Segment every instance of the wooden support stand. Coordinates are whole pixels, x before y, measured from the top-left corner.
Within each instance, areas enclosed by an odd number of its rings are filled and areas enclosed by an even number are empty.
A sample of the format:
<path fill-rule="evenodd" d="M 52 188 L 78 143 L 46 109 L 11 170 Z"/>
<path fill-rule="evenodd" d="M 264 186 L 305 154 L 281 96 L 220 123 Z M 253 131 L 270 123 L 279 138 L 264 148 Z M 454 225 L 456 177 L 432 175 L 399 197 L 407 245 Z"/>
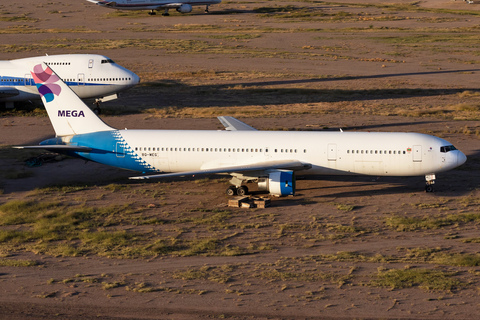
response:
<path fill-rule="evenodd" d="M 265 208 L 270 206 L 272 201 L 268 198 L 251 198 L 244 196 L 238 196 L 232 198 L 228 200 L 228 206 L 230 207 L 253 208 Z"/>

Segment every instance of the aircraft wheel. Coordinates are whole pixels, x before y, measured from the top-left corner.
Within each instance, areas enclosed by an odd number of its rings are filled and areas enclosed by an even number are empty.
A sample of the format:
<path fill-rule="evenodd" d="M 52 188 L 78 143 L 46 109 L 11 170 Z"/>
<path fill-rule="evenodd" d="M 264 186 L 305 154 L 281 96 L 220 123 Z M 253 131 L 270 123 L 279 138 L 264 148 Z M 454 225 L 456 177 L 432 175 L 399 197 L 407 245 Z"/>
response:
<path fill-rule="evenodd" d="M 434 189 L 432 185 L 426 185 L 425 190 L 427 192 L 434 192 Z"/>
<path fill-rule="evenodd" d="M 226 190 L 226 194 L 229 196 L 233 196 L 237 194 L 237 190 L 235 186 L 229 186 Z"/>
<path fill-rule="evenodd" d="M 241 186 L 237 188 L 237 194 L 240 196 L 244 196 L 248 194 L 248 188 L 245 186 Z"/>
<path fill-rule="evenodd" d="M 156 12 L 152 10 L 153 11 L 151 11 L 147 14 L 152 15 L 156 15 Z"/>

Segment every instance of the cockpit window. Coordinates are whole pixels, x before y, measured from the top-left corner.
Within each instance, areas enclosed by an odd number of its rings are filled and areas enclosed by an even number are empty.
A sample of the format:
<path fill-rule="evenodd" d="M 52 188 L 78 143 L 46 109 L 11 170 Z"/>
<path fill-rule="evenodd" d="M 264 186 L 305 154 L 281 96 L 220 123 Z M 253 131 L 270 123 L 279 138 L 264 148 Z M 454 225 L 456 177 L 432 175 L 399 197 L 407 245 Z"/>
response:
<path fill-rule="evenodd" d="M 103 64 L 108 63 L 112 63 L 113 65 L 114 61 L 111 59 L 104 59 L 100 62 Z"/>
<path fill-rule="evenodd" d="M 448 153 L 446 152 L 457 150 L 453 145 L 449 145 L 451 146 L 444 146 L 440 147 L 440 152 L 444 153 Z"/>

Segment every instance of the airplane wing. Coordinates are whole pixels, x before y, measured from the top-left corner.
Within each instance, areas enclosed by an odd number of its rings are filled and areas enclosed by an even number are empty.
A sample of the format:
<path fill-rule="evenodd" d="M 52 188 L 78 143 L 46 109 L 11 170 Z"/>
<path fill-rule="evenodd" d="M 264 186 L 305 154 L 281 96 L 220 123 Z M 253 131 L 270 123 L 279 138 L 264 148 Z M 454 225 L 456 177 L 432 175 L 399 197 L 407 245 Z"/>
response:
<path fill-rule="evenodd" d="M 233 117 L 229 116 L 219 116 L 221 117 L 217 117 L 221 123 L 225 126 L 225 130 L 230 131 L 256 131 L 258 130 L 244 123 Z"/>
<path fill-rule="evenodd" d="M 116 2 L 114 1 L 109 1 L 93 0 L 88 0 L 86 1 L 91 2 L 98 5 L 105 6 L 116 7 Z"/>
<path fill-rule="evenodd" d="M 229 174 L 241 172 L 265 171 L 278 169 L 298 171 L 307 170 L 312 167 L 310 163 L 305 163 L 295 160 L 281 160 L 279 161 L 269 161 L 245 165 L 223 167 L 201 170 L 184 172 L 161 174 L 150 175 L 130 177 L 129 179 L 147 179 L 160 178 L 175 177 L 186 176 L 203 175 L 212 174 L 227 173 Z"/>
<path fill-rule="evenodd" d="M 37 145 L 33 146 L 15 146 L 12 148 L 21 149 L 43 149 L 55 151 L 73 151 L 88 152 L 92 150 L 92 148 L 79 146 L 67 145 Z"/>
<path fill-rule="evenodd" d="M 6 98 L 18 95 L 19 93 L 19 91 L 18 90 L 11 87 L 0 87 L 0 98 Z"/>

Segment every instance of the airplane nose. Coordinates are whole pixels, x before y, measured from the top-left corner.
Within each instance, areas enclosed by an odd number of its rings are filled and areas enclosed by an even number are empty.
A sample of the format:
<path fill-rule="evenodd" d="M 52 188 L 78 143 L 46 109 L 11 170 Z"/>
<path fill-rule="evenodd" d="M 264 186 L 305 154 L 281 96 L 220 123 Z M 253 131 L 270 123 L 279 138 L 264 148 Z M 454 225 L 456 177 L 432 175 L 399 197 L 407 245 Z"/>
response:
<path fill-rule="evenodd" d="M 139 76 L 132 72 L 132 76 L 131 74 L 132 79 L 132 83 L 133 85 L 137 85 L 140 81 L 140 80 Z"/>
<path fill-rule="evenodd" d="M 459 166 L 465 163 L 467 159 L 466 155 L 463 153 L 459 151 L 459 153 L 457 155 L 457 166 Z"/>

